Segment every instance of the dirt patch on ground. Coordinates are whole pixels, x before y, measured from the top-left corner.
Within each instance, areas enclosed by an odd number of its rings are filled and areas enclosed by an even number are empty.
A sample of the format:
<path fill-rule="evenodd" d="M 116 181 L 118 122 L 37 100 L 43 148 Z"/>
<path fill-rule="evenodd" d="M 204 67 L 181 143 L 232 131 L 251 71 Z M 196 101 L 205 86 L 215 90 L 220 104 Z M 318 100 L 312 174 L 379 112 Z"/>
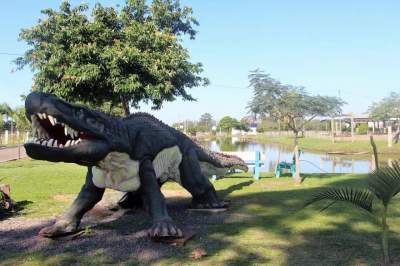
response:
<path fill-rule="evenodd" d="M 76 196 L 76 195 L 71 194 L 69 195 L 56 195 L 52 197 L 54 200 L 64 202 L 72 202 Z"/>
<path fill-rule="evenodd" d="M 68 254 L 68 261 L 60 261 L 69 265 L 74 264 L 82 264 L 82 258 L 90 258 L 95 256 L 96 261 L 100 259 L 102 263 L 106 264 L 110 263 L 135 262 L 146 264 L 153 264 L 163 258 L 167 258 L 186 251 L 183 247 L 176 247 L 151 241 L 147 235 L 147 230 L 151 225 L 149 216 L 142 210 L 129 211 L 123 210 L 113 211 L 108 208 L 119 200 L 122 194 L 117 192 L 107 192 L 101 202 L 85 215 L 81 225 L 85 232 L 74 239 L 59 239 L 55 240 L 43 238 L 37 236 L 40 229 L 53 223 L 55 219 L 32 219 L 28 220 L 21 217 L 12 217 L 0 222 L 0 261 L 6 261 L 17 254 L 23 254 L 27 255 L 38 252 L 45 257 L 59 256 L 61 254 Z M 177 224 L 184 230 L 195 232 L 197 240 L 207 233 L 207 225 L 224 222 L 228 214 L 209 215 L 191 213 L 186 209 L 190 201 L 190 195 L 185 191 L 162 190 L 166 197 L 170 215 Z M 57 195 L 53 199 L 63 201 L 72 201 L 76 195 Z"/>

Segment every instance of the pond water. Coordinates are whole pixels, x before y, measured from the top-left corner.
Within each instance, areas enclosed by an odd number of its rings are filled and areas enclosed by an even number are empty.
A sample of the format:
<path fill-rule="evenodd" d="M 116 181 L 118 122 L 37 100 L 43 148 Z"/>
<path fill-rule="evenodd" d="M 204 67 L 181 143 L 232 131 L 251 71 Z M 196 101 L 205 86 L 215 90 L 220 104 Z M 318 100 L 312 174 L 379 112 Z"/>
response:
<path fill-rule="evenodd" d="M 302 173 L 367 173 L 371 171 L 372 164 L 371 159 L 371 155 L 365 155 L 360 160 L 360 156 L 353 158 L 347 155 L 345 156 L 333 155 L 322 153 L 303 151 L 300 156 Z M 203 141 L 202 144 L 213 151 L 226 151 L 249 152 L 259 151 L 263 154 L 265 154 L 265 158 L 261 157 L 264 164 L 261 169 L 261 171 L 268 172 L 274 172 L 277 161 L 281 161 L 292 162 L 293 154 L 293 149 L 284 146 L 273 144 L 261 144 L 254 142 L 242 142 L 235 138 L 227 138 L 208 141 Z"/>

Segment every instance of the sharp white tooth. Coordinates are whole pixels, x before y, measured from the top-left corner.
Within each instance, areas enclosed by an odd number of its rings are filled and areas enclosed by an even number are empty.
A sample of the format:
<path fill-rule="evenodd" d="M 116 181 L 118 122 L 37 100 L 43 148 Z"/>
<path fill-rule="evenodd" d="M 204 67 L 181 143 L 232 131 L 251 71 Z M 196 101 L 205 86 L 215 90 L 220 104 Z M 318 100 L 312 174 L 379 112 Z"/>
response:
<path fill-rule="evenodd" d="M 68 134 L 68 128 L 65 124 L 64 129 L 64 133 L 66 137 Z"/>
<path fill-rule="evenodd" d="M 58 122 L 56 118 L 55 118 L 53 118 L 56 125 Z"/>
<path fill-rule="evenodd" d="M 76 142 L 76 144 L 80 143 L 82 140 L 79 138 Z"/>
<path fill-rule="evenodd" d="M 49 147 L 53 147 L 52 146 L 54 140 L 52 139 L 50 139 L 47 143 L 48 148 Z"/>
<path fill-rule="evenodd" d="M 43 146 L 47 146 L 47 140 L 45 140 L 40 144 Z"/>
<path fill-rule="evenodd" d="M 63 148 L 64 147 L 63 144 L 59 144 L 59 148 Z"/>
<path fill-rule="evenodd" d="M 41 113 L 37 113 L 37 116 L 41 119 L 43 119 L 43 115 Z"/>
<path fill-rule="evenodd" d="M 74 138 L 78 137 L 79 135 L 80 134 L 76 131 L 74 131 Z"/>
<path fill-rule="evenodd" d="M 71 144 L 71 140 L 68 140 L 65 145 L 65 147 L 69 147 Z"/>
<path fill-rule="evenodd" d="M 54 118 L 50 115 L 48 115 L 48 118 L 51 124 L 54 126 L 55 124 Z"/>
<path fill-rule="evenodd" d="M 75 145 L 77 144 L 76 141 L 77 140 L 73 140 L 71 144 L 72 145 L 70 146 Z"/>
<path fill-rule="evenodd" d="M 58 145 L 57 140 L 54 140 L 53 145 L 53 147 L 58 147 Z"/>
<path fill-rule="evenodd" d="M 47 114 L 46 113 L 42 113 L 43 119 L 47 119 Z"/>

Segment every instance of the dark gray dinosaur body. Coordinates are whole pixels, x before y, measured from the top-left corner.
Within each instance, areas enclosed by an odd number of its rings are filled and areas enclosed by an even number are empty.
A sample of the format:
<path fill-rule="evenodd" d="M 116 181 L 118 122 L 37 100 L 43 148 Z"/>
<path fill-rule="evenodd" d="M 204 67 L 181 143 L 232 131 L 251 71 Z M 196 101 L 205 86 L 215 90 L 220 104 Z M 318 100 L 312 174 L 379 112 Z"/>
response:
<path fill-rule="evenodd" d="M 183 234 L 169 217 L 164 198 L 160 190 L 161 184 L 171 179 L 181 184 L 192 196 L 192 208 L 223 208 L 214 188 L 207 178 L 213 175 L 221 176 L 233 169 L 247 170 L 247 166 L 240 158 L 210 151 L 202 147 L 184 134 L 164 124 L 149 114 L 137 113 L 123 119 L 115 118 L 79 105 L 70 104 L 50 94 L 38 93 L 31 93 L 26 100 L 27 115 L 31 122 L 37 137 L 25 144 L 26 153 L 32 158 L 57 162 L 61 161 L 75 163 L 89 166 L 85 184 L 70 209 L 53 225 L 42 229 L 40 235 L 52 237 L 75 231 L 79 225 L 82 216 L 101 199 L 105 188 L 111 188 L 128 193 L 119 204 L 124 207 L 144 207 L 153 219 L 153 225 L 150 231 L 150 237 L 177 237 Z"/>

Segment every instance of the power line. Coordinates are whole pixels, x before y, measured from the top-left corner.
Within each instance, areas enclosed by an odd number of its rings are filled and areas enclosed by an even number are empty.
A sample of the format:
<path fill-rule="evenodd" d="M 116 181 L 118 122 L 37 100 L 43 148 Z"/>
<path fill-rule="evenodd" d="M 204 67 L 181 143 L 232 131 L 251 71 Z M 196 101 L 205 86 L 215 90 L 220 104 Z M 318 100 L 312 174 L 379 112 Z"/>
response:
<path fill-rule="evenodd" d="M 23 54 L 12 53 L 6 52 L 0 52 L 0 55 L 15 56 L 22 56 Z"/>

